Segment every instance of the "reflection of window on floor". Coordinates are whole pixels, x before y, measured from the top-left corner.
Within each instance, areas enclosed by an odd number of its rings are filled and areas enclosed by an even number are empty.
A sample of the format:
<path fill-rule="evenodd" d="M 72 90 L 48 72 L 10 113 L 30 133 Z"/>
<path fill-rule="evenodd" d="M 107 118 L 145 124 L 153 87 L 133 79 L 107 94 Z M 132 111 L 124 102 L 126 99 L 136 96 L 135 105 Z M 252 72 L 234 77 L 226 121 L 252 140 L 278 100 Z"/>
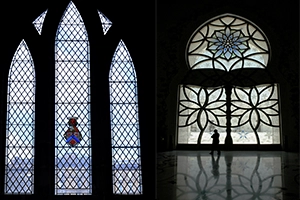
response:
<path fill-rule="evenodd" d="M 142 185 L 141 174 L 140 146 L 138 113 L 137 90 L 137 83 L 135 69 L 128 50 L 123 41 L 121 40 L 115 52 L 112 62 L 109 76 L 110 88 L 111 114 L 111 134 L 112 138 L 113 180 L 113 192 L 116 194 L 142 194 L 141 185 Z"/>
<path fill-rule="evenodd" d="M 9 73 L 8 82 L 7 107 L 6 136 L 6 147 L 5 170 L 5 194 L 33 194 L 34 164 L 34 130 L 35 116 L 34 118 L 35 110 L 35 74 L 33 61 L 29 50 L 24 40 L 22 40 L 16 51 L 12 61 Z"/>

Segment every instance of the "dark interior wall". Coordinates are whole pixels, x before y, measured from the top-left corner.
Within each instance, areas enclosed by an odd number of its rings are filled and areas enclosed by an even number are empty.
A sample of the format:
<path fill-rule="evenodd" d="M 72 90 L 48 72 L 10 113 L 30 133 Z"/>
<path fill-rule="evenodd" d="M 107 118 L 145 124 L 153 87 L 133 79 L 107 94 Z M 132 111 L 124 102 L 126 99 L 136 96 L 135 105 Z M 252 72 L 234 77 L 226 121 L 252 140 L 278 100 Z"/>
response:
<path fill-rule="evenodd" d="M 283 149 L 287 151 L 299 151 L 299 42 L 299 5 L 298 1 L 289 2 L 276 0 L 276 1 L 259 0 L 247 1 L 193 1 L 186 1 L 158 2 L 157 7 L 157 143 L 158 151 L 171 150 L 176 148 L 176 120 L 177 98 L 177 87 L 182 81 L 188 70 L 185 60 L 185 50 L 187 42 L 192 34 L 199 26 L 215 16 L 226 13 L 230 13 L 238 15 L 251 21 L 259 27 L 267 36 L 271 46 L 271 61 L 267 69 L 280 86 L 281 119 L 281 123 L 283 138 Z"/>

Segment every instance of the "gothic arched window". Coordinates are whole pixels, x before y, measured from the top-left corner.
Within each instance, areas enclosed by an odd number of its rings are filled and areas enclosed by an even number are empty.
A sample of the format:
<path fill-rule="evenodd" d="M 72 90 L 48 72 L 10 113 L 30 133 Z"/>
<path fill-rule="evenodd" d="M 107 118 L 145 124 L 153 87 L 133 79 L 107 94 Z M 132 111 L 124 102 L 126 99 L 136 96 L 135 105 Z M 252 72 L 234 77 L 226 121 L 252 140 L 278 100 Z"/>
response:
<path fill-rule="evenodd" d="M 198 28 L 192 35 L 187 45 L 186 54 L 187 65 L 190 69 L 188 77 L 197 77 L 196 80 L 185 78 L 185 84 L 179 85 L 178 130 L 178 144 L 211 144 L 211 136 L 215 128 L 220 132 L 220 145 L 225 143 L 232 144 L 280 144 L 280 131 L 278 85 L 268 76 L 267 69 L 270 58 L 270 45 L 265 35 L 255 24 L 248 20 L 233 14 L 225 14 L 209 20 Z M 255 74 L 267 75 L 264 81 Z"/>
<path fill-rule="evenodd" d="M 7 99 L 6 140 L 2 146 L 5 151 L 5 157 L 3 174 L 2 193 L 7 199 L 20 198 L 31 199 L 44 196 L 52 198 L 82 198 L 78 195 L 86 195 L 85 199 L 135 198 L 142 198 L 145 193 L 144 184 L 144 170 L 141 151 L 140 122 L 137 81 L 138 72 L 133 64 L 132 58 L 124 41 L 128 40 L 130 45 L 135 45 L 134 37 L 126 35 L 123 42 L 120 25 L 112 29 L 112 23 L 108 17 L 113 13 L 111 9 L 106 8 L 105 15 L 94 6 L 99 4 L 86 4 L 75 0 L 63 3 L 58 6 L 52 4 L 34 20 L 30 19 L 29 27 L 24 38 L 29 41 L 28 46 L 23 39 L 14 55 L 8 75 Z M 139 58 L 135 51 L 135 58 Z"/>
<path fill-rule="evenodd" d="M 8 78 L 7 108 L 6 131 L 6 147 L 5 170 L 5 194 L 33 194 L 34 182 L 34 157 L 35 135 L 35 73 L 34 64 L 29 50 L 24 40 L 22 40 L 18 47 L 12 60 Z"/>

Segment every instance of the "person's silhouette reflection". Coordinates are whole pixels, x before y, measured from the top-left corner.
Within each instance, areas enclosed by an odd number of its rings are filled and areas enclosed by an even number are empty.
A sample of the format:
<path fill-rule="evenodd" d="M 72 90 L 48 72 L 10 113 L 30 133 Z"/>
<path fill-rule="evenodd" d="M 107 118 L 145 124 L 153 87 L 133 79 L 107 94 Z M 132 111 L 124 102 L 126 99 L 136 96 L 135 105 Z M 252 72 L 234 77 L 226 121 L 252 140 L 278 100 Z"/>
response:
<path fill-rule="evenodd" d="M 213 155 L 213 154 L 211 155 L 212 161 L 212 169 L 211 171 L 215 179 L 217 179 L 219 176 L 219 163 L 220 155 L 218 155 L 216 161 L 215 159 Z"/>

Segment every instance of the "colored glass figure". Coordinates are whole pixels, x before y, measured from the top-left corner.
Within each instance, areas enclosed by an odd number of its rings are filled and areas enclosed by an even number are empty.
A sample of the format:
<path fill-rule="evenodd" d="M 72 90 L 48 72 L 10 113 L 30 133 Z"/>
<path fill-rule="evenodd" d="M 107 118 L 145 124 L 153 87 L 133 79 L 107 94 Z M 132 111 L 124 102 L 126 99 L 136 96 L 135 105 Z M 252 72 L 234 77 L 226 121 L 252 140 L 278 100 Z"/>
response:
<path fill-rule="evenodd" d="M 67 143 L 72 147 L 77 146 L 75 145 L 79 144 L 82 139 L 82 137 L 77 127 L 76 128 L 77 123 L 77 119 L 76 117 L 72 117 L 70 118 L 68 123 L 69 127 L 65 134 L 64 135 L 65 138 Z"/>

